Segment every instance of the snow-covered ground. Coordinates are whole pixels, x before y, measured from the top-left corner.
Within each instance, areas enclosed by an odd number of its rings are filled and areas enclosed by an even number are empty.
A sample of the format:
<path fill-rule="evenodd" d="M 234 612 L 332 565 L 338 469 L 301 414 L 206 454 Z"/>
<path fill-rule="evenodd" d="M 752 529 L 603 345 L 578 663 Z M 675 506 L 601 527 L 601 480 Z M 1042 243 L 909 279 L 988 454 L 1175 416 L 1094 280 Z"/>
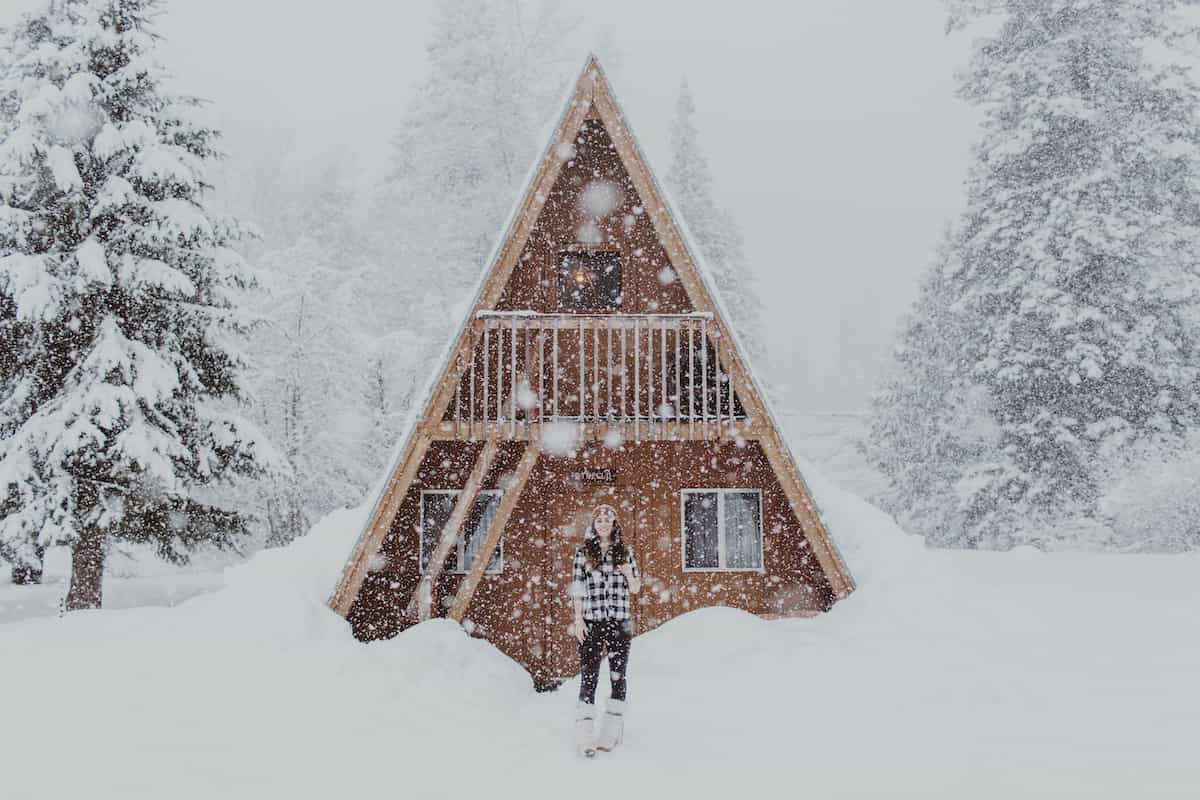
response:
<path fill-rule="evenodd" d="M 859 587 L 857 594 L 819 618 L 768 622 L 732 609 L 704 609 L 679 618 L 633 642 L 627 735 L 619 751 L 585 763 L 571 752 L 570 719 L 577 681 L 549 694 L 536 694 L 521 668 L 443 619 L 424 624 L 390 641 L 362 646 L 323 604 L 356 532 L 359 512 L 341 511 L 287 550 L 265 552 L 226 573 L 223 588 L 177 605 L 83 613 L 0 624 L 5 700 L 0 716 L 0 784 L 5 798 L 177 798 L 473 797 L 723 797 L 757 791 L 780 796 L 970 798 L 1200 796 L 1200 769 L 1195 733 L 1200 720 L 1200 557 L 930 552 L 876 510 L 808 471 Z"/>
<path fill-rule="evenodd" d="M 866 436 L 868 423 L 866 412 L 840 412 L 818 413 L 784 410 L 777 411 L 776 417 L 797 454 L 801 455 L 818 468 L 822 474 L 842 488 L 862 498 L 871 498 L 886 487 L 886 481 L 882 474 L 873 468 L 859 450 L 858 443 Z"/>
<path fill-rule="evenodd" d="M 174 606 L 196 595 L 217 590 L 224 585 L 223 569 L 238 560 L 239 556 L 231 552 L 202 553 L 195 556 L 187 566 L 175 566 L 155 558 L 150 549 L 125 545 L 115 548 L 109 552 L 104 587 L 104 606 L 110 610 L 150 606 Z M 57 615 L 68 588 L 70 575 L 70 551 L 66 548 L 52 548 L 47 554 L 42 584 L 34 586 L 12 586 L 10 565 L 0 561 L 0 623 Z"/>

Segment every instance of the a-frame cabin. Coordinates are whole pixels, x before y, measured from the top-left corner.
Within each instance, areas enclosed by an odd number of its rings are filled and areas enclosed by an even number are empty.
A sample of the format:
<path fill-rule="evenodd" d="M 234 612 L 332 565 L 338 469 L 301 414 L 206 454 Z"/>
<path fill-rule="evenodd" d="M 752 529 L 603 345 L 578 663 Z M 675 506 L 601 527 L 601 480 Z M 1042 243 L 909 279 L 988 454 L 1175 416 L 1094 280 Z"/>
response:
<path fill-rule="evenodd" d="M 404 434 L 397 460 L 329 603 L 364 641 L 388 637 L 429 616 L 450 616 L 528 668 L 538 688 L 549 687 L 578 672 L 568 590 L 572 557 L 596 501 L 613 502 L 646 581 L 635 601 L 635 635 L 699 606 L 727 605 L 765 616 L 807 615 L 828 609 L 854 587 L 728 323 L 712 282 L 652 175 L 597 61 L 590 57 L 477 290 L 474 303 L 435 376 L 421 414 Z"/>

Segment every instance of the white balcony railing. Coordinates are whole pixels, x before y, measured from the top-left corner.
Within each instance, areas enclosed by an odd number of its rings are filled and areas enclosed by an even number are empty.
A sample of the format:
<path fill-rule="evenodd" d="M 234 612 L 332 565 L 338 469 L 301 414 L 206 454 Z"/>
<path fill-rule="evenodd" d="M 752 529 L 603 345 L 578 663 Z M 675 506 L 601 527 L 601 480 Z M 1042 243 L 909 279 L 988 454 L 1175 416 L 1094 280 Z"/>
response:
<path fill-rule="evenodd" d="M 547 422 L 568 422 L 598 426 L 626 426 L 633 437 L 661 438 L 670 431 L 704 439 L 744 420 L 745 411 L 728 378 L 728 345 L 709 314 L 555 314 L 480 311 L 472 329 L 472 356 L 455 363 L 456 391 L 442 425 L 460 439 L 498 432 L 516 438 Z"/>

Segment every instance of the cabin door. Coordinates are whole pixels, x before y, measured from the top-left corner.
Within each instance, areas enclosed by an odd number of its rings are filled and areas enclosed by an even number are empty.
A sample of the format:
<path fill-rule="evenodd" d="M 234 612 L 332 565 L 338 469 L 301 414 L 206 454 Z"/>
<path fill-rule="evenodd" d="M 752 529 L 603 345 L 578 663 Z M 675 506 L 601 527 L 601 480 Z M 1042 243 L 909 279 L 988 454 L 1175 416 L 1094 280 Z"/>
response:
<path fill-rule="evenodd" d="M 574 554 L 584 541 L 584 533 L 590 521 L 591 509 L 600 502 L 614 503 L 615 487 L 609 485 L 601 487 L 586 486 L 578 487 L 565 486 L 561 495 L 555 497 L 549 518 L 549 536 L 547 542 L 547 565 L 546 586 L 547 608 L 545 636 L 547 657 L 547 672 L 553 678 L 564 680 L 578 674 L 578 660 L 577 643 L 572 630 L 574 610 L 569 594 Z M 636 514 L 622 512 L 621 525 L 628 541 L 633 541 L 636 534 Z"/>

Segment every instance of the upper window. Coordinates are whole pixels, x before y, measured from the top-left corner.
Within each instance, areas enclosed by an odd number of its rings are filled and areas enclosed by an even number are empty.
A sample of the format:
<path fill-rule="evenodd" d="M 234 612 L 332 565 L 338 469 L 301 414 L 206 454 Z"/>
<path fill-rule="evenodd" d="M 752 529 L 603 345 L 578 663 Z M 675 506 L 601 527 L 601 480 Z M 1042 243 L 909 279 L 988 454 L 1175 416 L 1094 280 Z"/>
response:
<path fill-rule="evenodd" d="M 481 490 L 459 534 L 456 544 L 448 560 L 447 570 L 457 573 L 465 573 L 474 561 L 490 526 L 495 518 L 502 494 L 501 489 Z M 421 570 L 424 573 L 457 500 L 460 490 L 448 489 L 421 491 L 420 528 L 420 548 Z M 485 571 L 490 575 L 502 572 L 504 542 L 500 541 Z"/>
<path fill-rule="evenodd" d="M 565 309 L 598 309 L 619 308 L 622 303 L 622 268 L 620 252 L 564 252 L 560 254 L 558 271 L 559 307 Z"/>
<path fill-rule="evenodd" d="M 761 492 L 756 489 L 686 489 L 681 492 L 682 509 L 683 565 L 685 570 L 760 570 L 763 566 Z"/>

